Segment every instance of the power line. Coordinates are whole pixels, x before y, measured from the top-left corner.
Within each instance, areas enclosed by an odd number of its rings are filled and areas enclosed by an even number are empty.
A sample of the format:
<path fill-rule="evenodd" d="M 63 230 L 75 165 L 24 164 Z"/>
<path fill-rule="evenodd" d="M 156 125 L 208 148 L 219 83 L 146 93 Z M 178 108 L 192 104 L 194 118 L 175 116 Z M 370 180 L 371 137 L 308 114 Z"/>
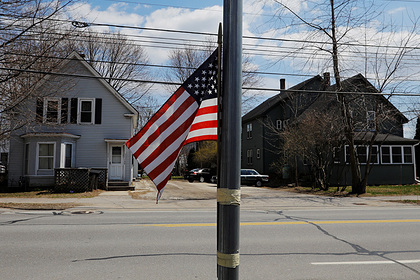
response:
<path fill-rule="evenodd" d="M 43 20 L 62 22 L 70 23 L 77 26 L 82 27 L 98 26 L 105 27 L 109 27 L 138 30 L 163 32 L 183 34 L 197 35 L 212 36 L 217 36 L 217 33 L 180 30 L 147 27 L 143 27 L 127 25 L 115 24 L 98 23 L 92 22 L 58 19 L 45 18 L 41 17 L 36 17 L 36 19 Z M 305 43 L 327 45 L 332 45 L 332 43 L 328 41 L 317 41 L 296 39 L 278 38 L 255 36 L 242 36 L 243 39 L 259 40 L 274 41 L 289 42 L 296 43 Z M 420 50 L 420 47 L 416 46 L 410 46 L 382 45 L 367 44 L 359 43 L 341 42 L 337 43 L 342 46 L 364 47 L 383 48 L 409 49 L 412 50 Z M 1 14 L 0 12 L 0 16 L 11 17 L 6 14 Z"/>
<path fill-rule="evenodd" d="M 182 83 L 147 80 L 132 79 L 122 78 L 104 77 L 100 77 L 88 75 L 55 72 L 49 71 L 43 71 L 23 69 L 0 67 L 0 70 L 21 72 L 28 73 L 47 75 L 61 76 L 70 77 L 81 78 L 94 79 L 111 80 L 144 83 L 160 84 L 173 85 L 182 85 Z M 381 96 L 385 95 L 390 96 L 407 96 L 411 97 L 416 96 L 420 96 L 420 93 L 418 94 L 401 93 L 397 92 L 391 93 L 383 93 L 361 92 L 346 92 L 342 91 L 338 92 L 334 91 L 305 90 L 300 90 L 286 89 L 282 91 L 296 93 L 305 93 L 309 92 L 314 93 L 340 94 L 359 95 L 372 95 Z M 282 90 L 278 88 L 248 87 L 242 87 L 243 90 L 264 91 L 269 91 L 278 92 Z"/>

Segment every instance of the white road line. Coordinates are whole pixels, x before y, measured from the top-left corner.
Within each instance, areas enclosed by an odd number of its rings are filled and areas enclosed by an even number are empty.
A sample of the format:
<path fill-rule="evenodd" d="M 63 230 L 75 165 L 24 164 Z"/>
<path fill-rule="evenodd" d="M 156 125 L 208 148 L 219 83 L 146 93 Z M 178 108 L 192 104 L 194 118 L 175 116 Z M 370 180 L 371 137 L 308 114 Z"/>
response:
<path fill-rule="evenodd" d="M 357 261 L 337 262 L 314 262 L 310 264 L 314 265 L 363 265 L 382 264 L 407 264 L 420 263 L 420 259 L 416 259 L 418 260 L 399 260 L 391 261 L 393 260 L 385 261 Z"/>

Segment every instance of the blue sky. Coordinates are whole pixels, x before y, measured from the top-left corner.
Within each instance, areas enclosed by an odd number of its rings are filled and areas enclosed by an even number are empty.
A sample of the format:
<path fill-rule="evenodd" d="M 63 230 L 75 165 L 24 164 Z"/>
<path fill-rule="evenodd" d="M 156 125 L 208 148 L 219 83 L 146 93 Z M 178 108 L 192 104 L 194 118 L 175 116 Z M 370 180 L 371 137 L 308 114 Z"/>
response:
<path fill-rule="evenodd" d="M 262 88 L 279 88 L 279 78 L 286 78 L 286 87 L 290 87 L 314 75 L 332 71 L 328 55 L 308 55 L 309 45 L 298 40 L 320 41 L 325 39 L 318 33 L 311 34 L 307 29 L 292 24 L 290 13 L 280 12 L 273 0 L 243 0 L 243 35 L 252 37 L 279 38 L 290 39 L 294 41 L 279 41 L 244 39 L 244 53 L 248 54 L 260 72 L 278 73 L 274 75 L 263 74 Z M 72 19 L 85 20 L 91 22 L 197 32 L 216 33 L 223 16 L 223 1 L 199 0 L 170 1 L 158 0 L 86 0 L 73 5 L 69 15 Z M 348 33 L 348 43 L 364 42 L 368 45 L 401 45 L 420 14 L 420 1 L 412 0 L 377 0 L 375 12 L 380 11 L 378 16 Z M 373 68 L 371 59 L 358 60 L 368 48 L 348 47 L 343 50 L 342 76 L 349 77 L 361 72 L 375 85 L 375 78 L 386 74 L 383 65 Z M 400 83 L 390 83 L 383 92 L 404 92 L 408 89 L 419 92 L 420 72 L 417 68 L 418 63 L 412 63 L 416 56 L 411 56 L 405 63 L 404 70 L 398 73 L 400 79 L 410 77 L 410 83 L 403 90 Z M 129 35 L 164 36 L 186 40 L 206 40 L 203 36 L 166 33 L 154 31 L 120 29 L 118 30 Z M 419 97 L 399 97 L 391 99 L 395 105 L 410 118 L 414 116 L 412 112 Z M 158 47 L 146 47 L 151 63 L 166 65 L 170 49 Z M 314 16 L 318 11 L 309 5 L 312 1 L 281 0 L 287 5 L 303 15 Z M 412 35 L 410 46 L 420 46 L 420 33 L 417 29 Z M 162 88 L 155 87 L 156 94 L 165 98 L 170 94 Z M 277 93 L 263 90 L 260 94 L 260 101 Z M 383 53 L 386 51 L 372 48 L 369 53 Z M 413 125 L 407 127 L 408 135 L 412 135 Z M 384 65 L 392 60 L 387 53 L 389 61 L 383 61 Z M 274 21 L 273 15 L 282 15 Z M 326 45 L 318 45 L 309 46 L 320 48 Z M 392 23 L 392 28 L 383 24 Z M 308 56 L 312 61 L 308 64 Z M 301 48 L 298 54 L 295 50 Z"/>

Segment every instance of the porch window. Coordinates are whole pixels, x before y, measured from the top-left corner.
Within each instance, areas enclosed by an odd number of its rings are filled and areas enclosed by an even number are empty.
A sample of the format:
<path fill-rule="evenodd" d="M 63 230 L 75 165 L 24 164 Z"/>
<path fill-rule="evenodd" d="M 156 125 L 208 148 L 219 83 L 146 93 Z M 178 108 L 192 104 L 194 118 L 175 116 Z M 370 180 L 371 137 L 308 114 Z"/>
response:
<path fill-rule="evenodd" d="M 41 170 L 52 170 L 54 167 L 54 158 L 55 144 L 53 143 L 39 143 L 38 146 L 38 169 Z"/>
<path fill-rule="evenodd" d="M 378 150 L 379 152 L 378 146 L 372 146 L 371 153 L 369 154 L 369 146 L 366 146 L 362 145 L 360 146 L 356 146 L 356 155 L 360 164 L 367 164 L 368 159 L 368 155 L 371 155 L 370 156 L 370 164 L 374 164 L 379 162 L 379 157 Z M 346 163 L 349 163 L 350 161 L 349 149 L 348 145 L 346 145 L 345 150 L 345 157 Z"/>
<path fill-rule="evenodd" d="M 413 157 L 412 146 L 382 146 L 381 149 L 381 160 L 383 164 L 412 164 L 413 162 Z"/>

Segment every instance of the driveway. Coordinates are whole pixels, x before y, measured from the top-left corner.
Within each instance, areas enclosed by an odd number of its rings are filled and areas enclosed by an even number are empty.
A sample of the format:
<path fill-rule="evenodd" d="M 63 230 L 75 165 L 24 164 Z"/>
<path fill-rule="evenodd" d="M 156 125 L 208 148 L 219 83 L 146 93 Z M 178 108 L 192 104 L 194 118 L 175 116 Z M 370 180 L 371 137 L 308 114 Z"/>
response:
<path fill-rule="evenodd" d="M 390 202 L 390 200 L 398 200 L 402 197 L 334 197 L 305 194 L 300 194 L 284 188 L 275 188 L 247 186 L 241 186 L 241 209 L 270 209 L 304 207 L 352 207 L 375 206 L 403 206 L 410 207 L 410 205 L 405 205 L 394 202 Z M 159 203 L 162 204 L 185 201 L 195 201 L 204 207 L 206 205 L 215 205 L 217 188 L 216 184 L 195 182 L 191 183 L 185 180 L 170 180 L 165 188 Z M 135 192 L 139 192 L 139 199 L 148 200 L 156 200 L 156 190 L 152 182 L 148 180 L 140 180 L 135 183 Z M 417 199 L 414 197 L 404 197 L 401 199 Z"/>

